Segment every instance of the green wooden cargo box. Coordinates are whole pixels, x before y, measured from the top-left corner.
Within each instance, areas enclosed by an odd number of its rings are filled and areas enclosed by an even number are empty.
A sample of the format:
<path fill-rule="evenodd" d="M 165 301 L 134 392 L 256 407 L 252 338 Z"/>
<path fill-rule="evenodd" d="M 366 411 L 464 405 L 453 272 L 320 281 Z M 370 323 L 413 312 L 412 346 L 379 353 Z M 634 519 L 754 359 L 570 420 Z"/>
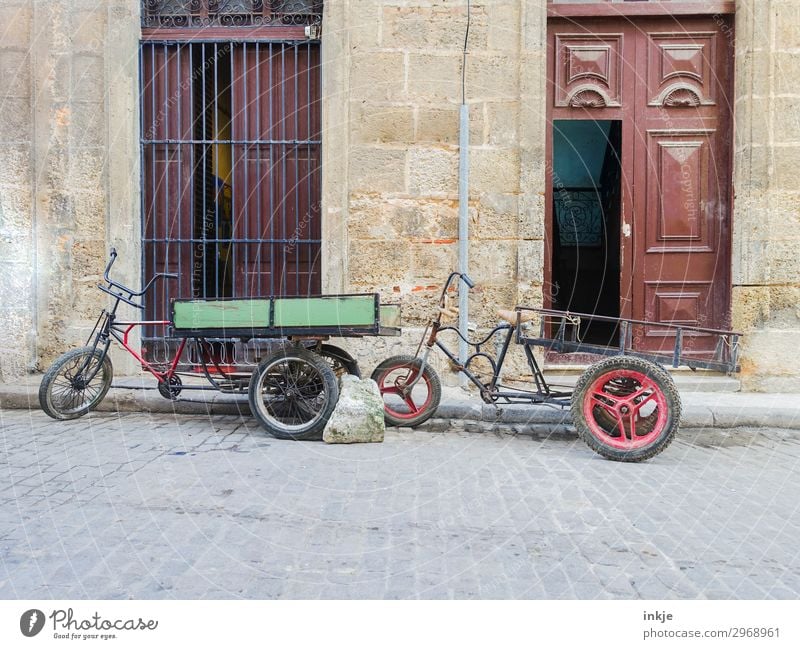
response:
<path fill-rule="evenodd" d="M 210 337 L 267 338 L 272 337 L 327 335 L 341 337 L 353 337 L 375 335 L 389 336 L 400 334 L 400 306 L 395 304 L 381 305 L 379 293 L 370 294 L 326 295 L 307 297 L 281 297 L 205 300 L 172 300 L 172 335 L 179 337 L 205 336 Z"/>

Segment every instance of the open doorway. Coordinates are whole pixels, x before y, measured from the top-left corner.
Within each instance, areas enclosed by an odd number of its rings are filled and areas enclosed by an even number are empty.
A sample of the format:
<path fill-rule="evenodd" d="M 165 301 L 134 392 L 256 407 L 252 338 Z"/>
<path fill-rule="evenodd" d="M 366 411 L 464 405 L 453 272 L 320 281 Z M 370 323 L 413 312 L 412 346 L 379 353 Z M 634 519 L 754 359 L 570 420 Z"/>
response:
<path fill-rule="evenodd" d="M 620 317 L 620 303 L 621 122 L 616 120 L 555 120 L 553 124 L 553 170 L 552 305 L 554 309 L 604 316 Z M 590 319 L 583 319 L 579 334 L 582 340 L 589 343 L 608 344 L 615 338 L 615 325 Z"/>

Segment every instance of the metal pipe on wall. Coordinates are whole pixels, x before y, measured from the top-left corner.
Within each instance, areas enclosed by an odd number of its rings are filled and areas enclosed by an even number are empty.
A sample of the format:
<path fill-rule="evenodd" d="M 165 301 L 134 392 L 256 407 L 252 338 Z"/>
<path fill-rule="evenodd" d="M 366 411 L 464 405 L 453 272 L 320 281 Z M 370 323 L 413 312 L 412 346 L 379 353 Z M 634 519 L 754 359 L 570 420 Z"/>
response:
<path fill-rule="evenodd" d="M 466 99 L 466 68 L 471 19 L 471 11 L 470 0 L 467 0 L 466 11 L 466 24 L 463 49 L 461 75 L 462 102 L 460 108 L 459 143 L 459 223 L 458 228 L 459 246 L 458 250 L 459 266 L 459 273 L 468 274 L 469 214 L 468 210 L 469 190 L 469 109 Z M 459 299 L 459 318 L 458 327 L 461 337 L 459 341 L 459 361 L 462 365 L 466 363 L 469 351 L 466 340 L 468 332 L 469 314 L 469 304 L 468 297 L 469 289 L 463 281 L 459 281 L 458 285 Z M 464 373 L 458 373 L 461 386 L 466 388 L 469 383 Z"/>
<path fill-rule="evenodd" d="M 459 273 L 468 273 L 469 214 L 468 209 L 469 185 L 469 106 L 464 102 L 460 107 L 459 152 L 459 224 L 458 229 L 459 245 L 458 249 L 459 265 Z M 468 354 L 468 346 L 465 339 L 468 333 L 468 299 L 469 289 L 461 280 L 458 284 L 459 300 L 459 332 L 463 338 L 459 340 L 459 362 L 465 364 Z M 459 376 L 462 387 L 467 385 L 467 378 L 462 372 Z"/>

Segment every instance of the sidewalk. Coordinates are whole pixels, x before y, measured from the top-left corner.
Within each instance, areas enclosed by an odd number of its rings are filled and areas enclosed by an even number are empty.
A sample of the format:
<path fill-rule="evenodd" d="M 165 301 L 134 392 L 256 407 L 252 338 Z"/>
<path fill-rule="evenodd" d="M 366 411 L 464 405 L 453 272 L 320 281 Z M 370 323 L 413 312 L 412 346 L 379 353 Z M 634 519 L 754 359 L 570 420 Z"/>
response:
<path fill-rule="evenodd" d="M 698 377 L 677 375 L 676 380 L 682 400 L 682 428 L 711 428 L 764 427 L 790 429 L 800 429 L 800 394 L 750 393 L 738 391 L 738 381 L 725 377 Z M 185 391 L 177 402 L 169 401 L 160 396 L 152 376 L 115 378 L 112 388 L 99 407 L 98 411 L 141 412 L 180 414 L 230 414 L 250 416 L 246 395 L 225 394 L 214 391 Z M 441 402 L 434 419 L 439 421 L 437 427 L 443 429 L 459 426 L 459 422 L 469 423 L 526 425 L 559 429 L 571 425 L 570 412 L 546 406 L 512 405 L 488 405 L 483 403 L 476 393 L 469 393 L 459 387 L 444 386 Z M 13 384 L 0 383 L 0 409 L 38 409 L 38 388 L 41 377 L 35 375 Z M 565 376 L 558 384 L 568 384 L 575 376 Z"/>

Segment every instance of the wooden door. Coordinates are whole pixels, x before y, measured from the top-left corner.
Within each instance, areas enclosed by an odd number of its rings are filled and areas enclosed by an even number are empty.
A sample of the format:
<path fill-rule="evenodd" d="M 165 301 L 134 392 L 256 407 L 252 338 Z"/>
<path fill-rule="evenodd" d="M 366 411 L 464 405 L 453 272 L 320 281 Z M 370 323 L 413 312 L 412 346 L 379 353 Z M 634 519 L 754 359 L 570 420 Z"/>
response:
<path fill-rule="evenodd" d="M 732 18 L 710 17 L 649 17 L 554 19 L 548 23 L 548 168 L 552 170 L 552 120 L 569 119 L 622 120 L 620 247 L 620 316 L 714 328 L 729 327 L 730 308 L 731 122 Z M 635 330 L 637 348 L 645 350 L 668 349 L 675 343 L 669 332 L 654 326 Z M 701 356 L 711 349 L 711 337 L 698 336 L 685 342 L 688 351 Z M 553 179 L 550 175 L 547 200 L 547 236 L 552 241 Z M 545 280 L 550 280 L 551 259 L 546 245 Z"/>
<path fill-rule="evenodd" d="M 677 26 L 673 20 L 643 20 L 636 23 L 636 55 L 635 136 L 633 213 L 629 216 L 633 234 L 625 247 L 632 252 L 633 274 L 632 317 L 639 319 L 715 328 L 729 327 L 731 178 L 731 99 L 732 27 L 719 17 L 685 18 Z M 658 349 L 675 344 L 670 334 L 662 329 L 651 327 L 638 331 L 644 349 Z M 684 340 L 687 352 L 697 354 L 713 350 L 714 337 L 698 336 Z"/>
<path fill-rule="evenodd" d="M 546 200 L 545 307 L 569 308 L 555 303 L 554 296 L 564 292 L 565 287 L 555 280 L 553 270 L 553 245 L 559 245 L 554 235 L 555 205 L 563 184 L 563 180 L 555 176 L 553 161 L 553 131 L 557 120 L 605 120 L 620 123 L 622 132 L 618 155 L 623 165 L 619 177 L 619 215 L 612 220 L 619 222 L 623 215 L 633 212 L 633 177 L 630 171 L 634 154 L 632 131 L 634 124 L 633 77 L 627 73 L 626 59 L 633 58 L 634 39 L 629 23 L 596 18 L 582 18 L 579 22 L 570 20 L 548 22 L 548 128 L 546 144 L 548 177 Z M 612 265 L 619 268 L 620 315 L 631 318 L 631 259 L 619 246 L 612 246 L 621 258 Z M 608 236 L 621 237 L 618 228 Z"/>

